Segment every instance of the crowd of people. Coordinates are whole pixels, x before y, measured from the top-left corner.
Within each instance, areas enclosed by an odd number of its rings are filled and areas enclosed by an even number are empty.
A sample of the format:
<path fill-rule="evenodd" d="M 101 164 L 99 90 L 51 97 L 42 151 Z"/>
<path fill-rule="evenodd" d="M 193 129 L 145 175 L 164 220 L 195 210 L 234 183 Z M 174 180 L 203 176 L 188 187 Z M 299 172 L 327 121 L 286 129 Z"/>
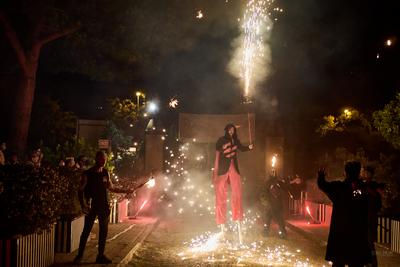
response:
<path fill-rule="evenodd" d="M 38 168 L 45 164 L 49 165 L 44 159 L 44 154 L 40 148 L 35 148 L 30 151 L 25 159 L 21 159 L 16 151 L 8 151 L 6 143 L 2 142 L 0 145 L 0 166 L 7 165 L 28 165 L 33 167 Z M 58 163 L 58 167 L 63 167 L 74 170 L 83 170 L 87 169 L 88 162 L 88 158 L 84 155 L 79 155 L 75 160 L 75 156 L 70 156 L 60 159 Z"/>

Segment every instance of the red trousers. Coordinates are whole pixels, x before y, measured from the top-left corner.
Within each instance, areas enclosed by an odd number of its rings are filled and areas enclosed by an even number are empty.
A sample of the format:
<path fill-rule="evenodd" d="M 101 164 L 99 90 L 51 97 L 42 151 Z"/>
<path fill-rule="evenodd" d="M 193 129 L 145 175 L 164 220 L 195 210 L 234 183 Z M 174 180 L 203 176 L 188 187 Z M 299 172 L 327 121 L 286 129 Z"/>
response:
<path fill-rule="evenodd" d="M 226 222 L 227 194 L 228 185 L 230 184 L 231 188 L 231 199 L 232 219 L 235 221 L 243 219 L 242 200 L 241 182 L 240 175 L 236 170 L 232 160 L 229 169 L 227 173 L 221 176 L 215 175 L 213 179 L 216 197 L 215 207 L 216 220 L 217 224 L 223 224 Z M 217 173 L 217 169 L 214 169 L 215 173 Z"/>

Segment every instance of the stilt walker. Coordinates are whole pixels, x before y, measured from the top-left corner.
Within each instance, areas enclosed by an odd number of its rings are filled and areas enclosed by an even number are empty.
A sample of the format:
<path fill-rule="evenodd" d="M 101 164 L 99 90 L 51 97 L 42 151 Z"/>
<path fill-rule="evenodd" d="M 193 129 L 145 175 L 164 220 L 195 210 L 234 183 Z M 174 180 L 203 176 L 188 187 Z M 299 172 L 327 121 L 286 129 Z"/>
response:
<path fill-rule="evenodd" d="M 239 242 L 242 243 L 241 222 L 243 218 L 242 197 L 240 173 L 238 167 L 237 150 L 244 151 L 248 151 L 253 149 L 253 145 L 243 146 L 237 136 L 236 128 L 232 123 L 225 126 L 225 135 L 219 138 L 216 144 L 216 156 L 213 175 L 213 180 L 216 197 L 216 207 L 215 211 L 216 215 L 216 221 L 220 228 L 223 235 L 225 230 L 226 216 L 227 193 L 228 185 L 231 185 L 231 199 L 232 219 L 237 222 L 239 238 Z"/>

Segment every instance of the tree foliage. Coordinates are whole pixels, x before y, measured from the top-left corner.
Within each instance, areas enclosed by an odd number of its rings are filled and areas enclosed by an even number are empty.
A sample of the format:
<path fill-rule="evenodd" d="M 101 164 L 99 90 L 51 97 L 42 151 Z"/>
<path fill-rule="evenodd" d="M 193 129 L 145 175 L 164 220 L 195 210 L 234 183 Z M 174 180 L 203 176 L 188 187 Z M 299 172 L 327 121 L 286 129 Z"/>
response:
<path fill-rule="evenodd" d="M 336 116 L 328 115 L 323 117 L 323 123 L 319 126 L 317 130 L 322 136 L 326 135 L 330 132 L 339 132 L 350 131 L 355 128 L 367 130 L 369 131 L 371 129 L 371 125 L 369 121 L 364 114 L 355 109 L 345 109 L 342 113 Z"/>
<path fill-rule="evenodd" d="M 317 132 L 324 136 L 332 132 L 364 132 L 368 134 L 379 134 L 382 138 L 396 149 L 400 149 L 400 137 L 399 133 L 400 123 L 400 93 L 398 93 L 392 101 L 385 105 L 383 109 L 374 111 L 371 116 L 367 116 L 355 109 L 348 109 L 337 116 L 330 115 L 324 116 L 322 124 L 318 127 Z"/>
<path fill-rule="evenodd" d="M 127 98 L 123 99 L 118 98 L 114 98 L 109 100 L 110 108 L 110 118 L 116 125 L 117 126 L 123 129 L 125 129 L 128 127 L 133 127 L 133 126 L 138 120 L 139 115 L 137 106 L 132 99 Z"/>
<path fill-rule="evenodd" d="M 386 141 L 393 145 L 393 148 L 400 149 L 400 134 L 399 130 L 400 124 L 400 93 L 397 93 L 394 100 L 390 101 L 383 109 L 375 111 L 372 116 L 372 123 L 375 128 L 382 136 Z"/>
<path fill-rule="evenodd" d="M 46 96 L 38 96 L 33 108 L 30 132 L 31 143 L 37 144 L 40 143 L 43 145 L 54 149 L 58 146 L 72 140 L 76 133 L 76 129 L 77 117 L 72 112 L 64 111 L 62 109 L 58 102 Z"/>

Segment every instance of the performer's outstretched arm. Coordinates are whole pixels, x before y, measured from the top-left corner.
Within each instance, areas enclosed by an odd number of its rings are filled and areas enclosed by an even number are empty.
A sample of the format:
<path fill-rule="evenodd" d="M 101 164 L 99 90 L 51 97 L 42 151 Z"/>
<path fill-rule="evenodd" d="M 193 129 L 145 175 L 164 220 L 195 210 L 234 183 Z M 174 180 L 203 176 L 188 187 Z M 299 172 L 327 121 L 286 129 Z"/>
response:
<path fill-rule="evenodd" d="M 239 139 L 237 141 L 237 146 L 239 150 L 243 152 L 248 151 L 253 149 L 253 145 L 251 144 L 247 146 L 242 145 Z"/>

